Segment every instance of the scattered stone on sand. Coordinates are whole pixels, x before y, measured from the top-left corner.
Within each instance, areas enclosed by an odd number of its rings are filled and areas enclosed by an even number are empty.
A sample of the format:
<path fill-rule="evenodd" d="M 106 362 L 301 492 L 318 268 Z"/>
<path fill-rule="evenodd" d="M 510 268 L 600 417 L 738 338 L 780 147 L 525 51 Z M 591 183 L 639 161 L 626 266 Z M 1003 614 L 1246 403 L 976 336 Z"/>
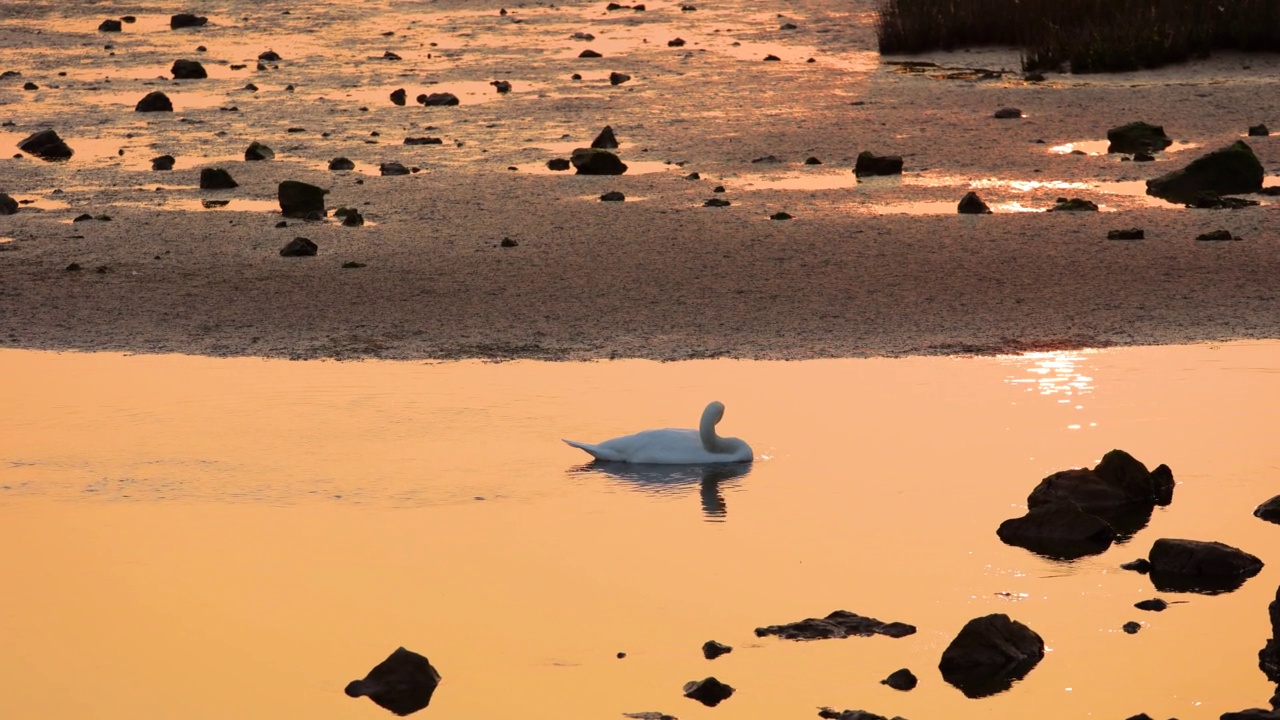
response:
<path fill-rule="evenodd" d="M 593 140 L 590 147 L 600 149 L 618 149 L 619 143 L 611 126 L 606 125 Z"/>
<path fill-rule="evenodd" d="M 714 677 L 708 677 L 699 681 L 690 681 L 683 686 L 683 693 L 685 697 L 695 700 L 709 707 L 714 707 L 724 700 L 732 696 L 735 691 L 732 687 L 719 681 Z"/>
<path fill-rule="evenodd" d="M 1077 212 L 1084 211 L 1097 212 L 1099 209 L 1096 203 L 1086 199 L 1078 198 L 1059 198 L 1056 204 L 1048 211 L 1060 211 Z"/>
<path fill-rule="evenodd" d="M 624 193 L 617 191 L 611 191 L 601 194 L 598 200 L 605 202 L 620 202 L 625 201 L 625 197 Z"/>
<path fill-rule="evenodd" d="M 173 156 L 165 154 L 151 159 L 151 169 L 154 171 L 171 171 L 177 161 Z"/>
<path fill-rule="evenodd" d="M 505 237 L 500 241 L 499 246 L 503 248 L 513 248 L 519 246 L 519 242 L 516 240 L 509 237 Z"/>
<path fill-rule="evenodd" d="M 432 93 L 418 96 L 417 101 L 421 104 L 428 107 L 451 106 L 455 106 L 459 105 L 459 100 L 454 94 L 446 92 L 440 93 Z"/>
<path fill-rule="evenodd" d="M 769 155 L 753 158 L 750 162 L 753 164 L 782 164 L 782 159 L 775 155 L 771 154 Z"/>
<path fill-rule="evenodd" d="M 915 688 L 919 682 L 917 678 L 908 668 L 903 668 L 892 673 L 887 677 L 879 682 L 893 689 L 903 691 L 909 691 Z"/>
<path fill-rule="evenodd" d="M 714 640 L 709 640 L 702 645 L 702 652 L 706 660 L 713 660 L 722 655 L 732 652 L 732 647 Z"/>
<path fill-rule="evenodd" d="M 1128 621 L 1122 627 L 1123 631 L 1128 634 L 1136 634 L 1142 628 L 1141 624 L 1135 621 Z"/>
<path fill-rule="evenodd" d="M 794 219 L 792 215 L 784 211 L 778 211 L 771 215 L 770 219 L 779 221 L 783 220 L 787 220 Z"/>
<path fill-rule="evenodd" d="M 244 157 L 245 161 L 261 161 L 274 159 L 275 155 L 274 151 L 269 147 L 257 141 L 252 141 L 244 152 Z"/>
<path fill-rule="evenodd" d="M 618 72 L 610 72 L 609 78 L 610 84 L 614 86 L 619 85 L 631 80 L 631 76 L 627 74 Z"/>
<path fill-rule="evenodd" d="M 703 202 L 703 207 L 727 207 L 731 205 L 731 201 L 720 198 L 711 198 Z"/>
<path fill-rule="evenodd" d="M 1264 173 L 1263 167 L 1250 146 L 1241 139 L 1228 146 L 1214 151 L 1194 160 L 1185 167 L 1147 181 L 1147 194 L 1173 202 L 1189 202 L 1204 191 L 1221 195 L 1256 192 L 1262 188 Z"/>
<path fill-rule="evenodd" d="M 588 32 L 576 32 L 571 35 L 571 39 L 575 40 L 588 41 L 592 41 L 596 38 L 594 35 Z"/>
<path fill-rule="evenodd" d="M 798 27 L 795 23 L 787 22 L 781 25 L 779 29 L 783 31 L 794 30 L 798 29 Z"/>
<path fill-rule="evenodd" d="M 1196 236 L 1196 241 L 1240 241 L 1244 238 L 1232 235 L 1230 231 L 1223 229 L 1211 231 Z"/>
<path fill-rule="evenodd" d="M 173 106 L 169 97 L 164 93 L 160 91 L 152 91 L 139 100 L 135 107 L 135 112 L 173 112 Z"/>
<path fill-rule="evenodd" d="M 82 266 L 75 262 L 72 262 L 65 267 L 63 271 L 70 272 L 78 272 L 82 270 Z"/>
<path fill-rule="evenodd" d="M 1025 516 L 1004 521 L 997 530 L 998 537 L 1007 544 L 1027 549 L 1038 554 L 1057 559 L 1069 560 L 1100 553 L 1109 548 L 1116 535 L 1114 529 L 1102 518 L 1087 513 L 1069 502 L 1059 502 L 1031 508 Z"/>
<path fill-rule="evenodd" d="M 552 171 L 568 171 L 572 165 L 569 159 L 563 158 L 554 158 L 546 161 L 546 167 Z"/>
<path fill-rule="evenodd" d="M 392 103 L 398 106 L 405 106 L 407 96 L 405 88 L 400 88 L 391 92 L 389 97 Z"/>
<path fill-rule="evenodd" d="M 1156 588 L 1163 591 L 1196 592 L 1212 594 L 1234 590 L 1263 569 L 1263 562 L 1258 558 L 1240 549 L 1219 542 L 1182 539 L 1162 538 L 1155 541 L 1149 553 L 1151 579 Z"/>
<path fill-rule="evenodd" d="M 803 164 L 808 165 L 819 165 L 823 164 L 821 160 L 814 156 L 810 156 L 804 160 Z"/>
<path fill-rule="evenodd" d="M 19 208 L 19 203 L 8 194 L 0 192 L 0 215 L 12 215 L 18 212 Z"/>
<path fill-rule="evenodd" d="M 345 227 L 356 227 L 363 226 L 365 221 L 363 216 L 357 209 L 345 207 L 334 210 L 334 216 L 342 220 L 341 224 Z"/>
<path fill-rule="evenodd" d="M 260 89 L 253 83 L 251 82 L 246 84 L 243 88 L 243 90 L 251 92 L 256 92 Z"/>
<path fill-rule="evenodd" d="M 265 62 L 277 62 L 282 59 L 280 55 L 273 50 L 267 49 L 269 50 L 264 51 L 257 56 L 257 60 Z"/>
<path fill-rule="evenodd" d="M 493 80 L 489 84 L 494 87 L 499 94 L 505 94 L 511 92 L 512 88 L 510 81 L 500 80 Z"/>
<path fill-rule="evenodd" d="M 1134 607 L 1145 611 L 1160 612 L 1168 608 L 1168 602 L 1160 598 L 1149 598 L 1135 603 Z"/>
<path fill-rule="evenodd" d="M 177 29 L 203 26 L 208 23 L 208 18 L 189 13 L 179 13 L 170 17 L 170 25 L 171 29 Z"/>
<path fill-rule="evenodd" d="M 402 60 L 402 57 L 395 53 L 387 49 L 381 57 L 382 59 L 390 61 L 398 61 Z"/>
<path fill-rule="evenodd" d="M 1239 209 L 1261 205 L 1258 201 L 1234 197 L 1226 197 L 1210 192 L 1201 192 L 1183 206 L 1189 209 Z"/>
<path fill-rule="evenodd" d="M 1254 126 L 1250 126 L 1247 132 L 1248 136 L 1269 136 L 1270 134 L 1268 127 L 1264 124 L 1259 124 Z"/>
<path fill-rule="evenodd" d="M 401 716 L 415 712 L 428 706 L 441 679 L 439 672 L 432 666 L 426 657 L 400 647 L 385 660 L 376 666 L 361 680 L 354 680 L 346 686 L 345 693 L 350 697 L 366 696 L 381 707 Z"/>
<path fill-rule="evenodd" d="M 1027 82 L 1043 82 L 1046 78 L 1045 74 L 1038 72 L 1029 72 L 1023 75 L 1023 80 Z"/>
<path fill-rule="evenodd" d="M 897 175 L 902 173 L 903 165 L 903 160 L 901 156 L 892 155 L 886 156 L 879 156 L 869 151 L 863 151 L 858 154 L 855 164 L 854 172 L 858 177 L 867 176 Z"/>
<path fill-rule="evenodd" d="M 233 179 L 229 172 L 221 168 L 205 168 L 201 170 L 199 184 L 201 189 L 217 190 L 222 189 L 230 189 L 238 187 L 238 183 Z"/>
<path fill-rule="evenodd" d="M 994 114 L 994 118 L 999 119 L 1018 119 L 1023 117 L 1022 111 L 1020 109 L 1012 107 L 1005 107 L 996 110 Z"/>
<path fill-rule="evenodd" d="M 324 197 L 329 190 L 303 182 L 291 180 L 286 180 L 279 183 L 277 195 L 282 214 L 285 218 L 294 218 L 309 219 L 318 215 L 321 219 L 326 215 Z"/>
<path fill-rule="evenodd" d="M 175 79 L 204 79 L 208 77 L 207 73 L 202 64 L 198 61 L 185 59 L 179 59 L 174 62 L 171 68 L 171 73 Z"/>
<path fill-rule="evenodd" d="M 279 254 L 284 257 L 293 257 L 316 256 L 318 252 L 318 245 L 306 237 L 296 237 L 290 241 L 280 250 Z M 350 686 L 348 686 L 348 696 L 357 697 L 350 692 Z"/>
<path fill-rule="evenodd" d="M 767 54 L 763 60 L 767 62 L 777 62 L 781 61 L 781 58 L 777 56 L 772 54 Z"/>
<path fill-rule="evenodd" d="M 1154 155 L 1144 152 L 1138 152 L 1133 155 L 1132 161 L 1137 162 L 1151 162 L 1155 161 Z"/>
<path fill-rule="evenodd" d="M 380 164 L 380 174 L 383 176 L 401 176 L 410 174 L 410 170 L 399 162 L 386 162 Z"/>
<path fill-rule="evenodd" d="M 230 202 L 230 200 L 224 199 L 201 199 L 201 206 L 206 209 L 226 207 Z"/>
<path fill-rule="evenodd" d="M 1254 516 L 1269 522 L 1280 524 L 1280 495 L 1277 495 L 1258 506 L 1254 511 Z"/>
<path fill-rule="evenodd" d="M 354 162 L 345 157 L 335 157 L 328 163 L 328 169 L 332 171 L 338 171 L 353 170 L 355 166 Z"/>
<path fill-rule="evenodd" d="M 713 193 L 722 193 L 726 192 L 725 186 L 721 185 L 716 185 L 712 190 Z"/>
<path fill-rule="evenodd" d="M 687 175 L 683 179 L 693 181 L 701 179 L 700 173 L 696 172 L 692 172 Z"/>
<path fill-rule="evenodd" d="M 38 90 L 39 86 L 35 83 L 29 81 L 24 83 L 23 90 L 27 91 L 31 91 Z"/>
<path fill-rule="evenodd" d="M 620 175 L 626 172 L 628 166 L 615 155 L 607 150 L 598 148 L 578 148 L 571 153 L 571 163 L 576 169 L 576 174 L 587 175 Z"/>
<path fill-rule="evenodd" d="M 915 626 L 899 622 L 886 622 L 847 611 L 837 610 L 822 618 L 809 618 L 791 623 L 756 628 L 754 632 L 759 637 L 773 635 L 783 639 L 796 640 L 839 639 L 854 636 L 867 637 L 877 635 L 899 638 L 916 633 Z"/>
<path fill-rule="evenodd" d="M 1139 558 L 1132 561 L 1127 562 L 1120 565 L 1121 569 L 1137 572 L 1141 574 L 1146 574 L 1150 572 L 1151 568 L 1150 562 L 1144 558 Z"/>
<path fill-rule="evenodd" d="M 986 203 L 980 199 L 976 192 L 968 191 L 958 203 L 957 210 L 958 214 L 990 214 L 993 212 Z"/>
<path fill-rule="evenodd" d="M 1006 690 L 1031 671 L 1044 655 L 1044 643 L 1040 636 L 1025 625 L 1002 614 L 993 614 L 969 620 L 944 651 L 939 666 L 944 680 L 961 690 L 969 698 L 986 697 Z"/>
<path fill-rule="evenodd" d="M 667 47 L 683 47 L 687 42 L 681 38 L 677 37 L 667 42 Z"/>
<path fill-rule="evenodd" d="M 66 160 L 72 157 L 74 152 L 53 129 L 46 129 L 34 133 L 18 143 L 18 149 L 46 161 L 59 161 Z"/>
<path fill-rule="evenodd" d="M 602 54 L 593 50 L 589 49 L 585 49 L 577 56 L 580 58 L 601 58 L 604 56 Z"/>
<path fill-rule="evenodd" d="M 425 136 L 427 137 L 406 137 L 403 142 L 404 145 L 443 145 L 443 138 L 435 137 Z"/>
<path fill-rule="evenodd" d="M 1108 230 L 1107 239 L 1112 240 L 1141 240 L 1145 238 L 1145 233 L 1143 229 L 1137 228 L 1119 229 Z"/>
<path fill-rule="evenodd" d="M 1107 138 L 1109 142 L 1107 153 L 1121 153 L 1156 152 L 1161 151 L 1173 143 L 1172 139 L 1164 132 L 1163 127 L 1143 122 L 1137 121 L 1107 130 Z"/>
<path fill-rule="evenodd" d="M 341 266 L 342 269 L 357 269 L 367 267 L 367 264 L 356 261 L 346 261 Z"/>
<path fill-rule="evenodd" d="M 111 19 L 107 19 L 102 21 L 98 27 L 98 32 L 122 32 L 122 24 L 120 20 Z"/>

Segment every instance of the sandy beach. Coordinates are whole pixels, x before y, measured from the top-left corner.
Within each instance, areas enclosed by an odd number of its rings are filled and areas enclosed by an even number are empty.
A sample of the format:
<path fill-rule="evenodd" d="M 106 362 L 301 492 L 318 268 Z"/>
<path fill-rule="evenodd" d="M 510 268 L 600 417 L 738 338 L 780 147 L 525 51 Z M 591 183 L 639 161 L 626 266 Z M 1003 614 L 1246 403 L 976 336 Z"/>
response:
<path fill-rule="evenodd" d="M 285 14 L 285 6 L 212 3 L 206 27 L 170 31 L 165 8 L 27 3 L 1 31 L 0 69 L 21 72 L 0 82 L 0 140 L 11 146 L 38 129 L 54 127 L 77 153 L 68 163 L 47 163 L 20 153 L 0 161 L 0 189 L 25 204 L 17 214 L 0 218 L 0 347 L 312 358 L 792 358 L 1013 351 L 1021 349 L 1280 337 L 1276 290 L 1280 220 L 1271 198 L 1243 210 L 1187 210 L 1144 195 L 1141 182 L 1242 137 L 1247 125 L 1280 122 L 1280 59 L 1230 55 L 1144 73 L 1023 80 L 1013 49 L 910 57 L 938 64 L 910 72 L 875 53 L 870 3 L 805 2 L 715 3 L 687 13 L 671 2 L 609 13 L 601 3 L 501 9 L 501 3 L 440 2 L 334 5 Z M 287 178 L 328 188 L 327 207 L 358 207 L 368 223 L 281 221 L 274 191 Z M 1108 128 L 1137 118 L 1164 125 L 1177 144 L 1152 163 L 1124 162 L 1099 143 Z M 590 142 L 606 123 L 615 129 L 628 174 L 602 177 L 550 172 L 544 164 Z M 858 183 L 850 168 L 860 150 L 904 156 L 904 175 Z M 456 107 L 395 106 L 388 93 L 457 91 Z M 240 187 L 204 192 L 196 186 L 200 167 L 227 168 Z M 171 62 L 190 56 L 211 68 L 206 80 L 167 80 Z M 993 216 L 957 216 L 953 204 L 971 188 L 995 208 Z M 131 105 L 157 88 L 172 97 L 174 113 L 134 113 Z M 1102 206 L 1099 213 L 1043 213 L 1059 197 L 1086 197 Z M 1280 140 L 1248 138 L 1275 185 Z M 316 258 L 282 258 L 277 251 L 299 235 L 319 244 Z M 246 163 L 241 153 L 252 140 L 275 148 L 275 160 Z M 139 14 L 120 34 L 95 31 L 101 18 Z M 1107 241 L 1108 229 L 1143 227 L 1145 241 Z M 1227 228 L 1243 242 L 1196 242 L 1198 233 Z M 394 160 L 422 172 L 381 178 L 378 164 Z M 167 153 L 179 159 L 173 171 L 151 172 L 149 158 Z M 326 163 L 338 155 L 353 159 L 356 171 L 329 172 Z M 256 55 L 270 48 L 283 58 L 255 71 Z M 441 145 L 405 146 L 404 137 L 440 136 Z M 1022 119 L 995 120 L 995 108 L 1021 108 Z M 501 96 L 487 83 L 506 78 L 514 90 Z M 1001 71 L 983 81 L 957 67 Z M 625 203 L 598 201 L 610 189 L 626 193 Z M 609 72 L 627 72 L 632 80 L 610 86 Z M 701 207 L 712 196 L 729 200 L 730 207 Z M 83 213 L 112 219 L 70 222 Z M 589 46 L 605 57 L 577 58 Z"/>

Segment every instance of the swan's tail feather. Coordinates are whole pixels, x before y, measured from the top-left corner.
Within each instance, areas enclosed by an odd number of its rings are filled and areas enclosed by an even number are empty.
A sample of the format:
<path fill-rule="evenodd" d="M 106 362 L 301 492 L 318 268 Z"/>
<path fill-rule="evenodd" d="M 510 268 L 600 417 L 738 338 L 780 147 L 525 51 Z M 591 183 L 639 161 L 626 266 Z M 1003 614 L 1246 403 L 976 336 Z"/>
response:
<path fill-rule="evenodd" d="M 621 460 L 617 453 L 607 448 L 601 446 L 564 439 L 562 441 L 571 446 L 582 450 L 588 453 L 598 460 L 605 461 L 617 461 Z"/>

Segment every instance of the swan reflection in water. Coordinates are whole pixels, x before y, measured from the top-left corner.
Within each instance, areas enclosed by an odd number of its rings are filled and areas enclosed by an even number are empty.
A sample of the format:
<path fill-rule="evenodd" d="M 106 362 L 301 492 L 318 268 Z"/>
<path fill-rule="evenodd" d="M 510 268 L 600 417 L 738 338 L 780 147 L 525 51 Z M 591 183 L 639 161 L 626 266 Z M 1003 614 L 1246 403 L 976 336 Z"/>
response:
<path fill-rule="evenodd" d="M 723 487 L 734 487 L 737 481 L 750 473 L 752 466 L 751 462 L 692 465 L 653 464 L 600 461 L 595 461 L 570 468 L 569 474 L 573 476 L 603 476 L 620 481 L 624 488 L 632 491 L 665 494 L 682 493 L 697 485 L 703 512 L 707 521 L 723 521 L 727 514 L 727 508 L 722 491 Z"/>

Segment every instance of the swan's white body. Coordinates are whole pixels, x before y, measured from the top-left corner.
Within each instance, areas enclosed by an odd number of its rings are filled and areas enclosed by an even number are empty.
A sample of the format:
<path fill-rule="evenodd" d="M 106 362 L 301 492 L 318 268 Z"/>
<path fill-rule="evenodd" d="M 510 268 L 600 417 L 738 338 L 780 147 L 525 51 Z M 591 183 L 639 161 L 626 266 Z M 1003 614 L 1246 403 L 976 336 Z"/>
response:
<path fill-rule="evenodd" d="M 593 444 L 564 440 L 567 444 L 585 451 L 599 461 L 653 464 L 698 464 L 752 462 L 753 451 L 746 442 L 734 437 L 721 437 L 715 434 L 715 427 L 723 416 L 724 406 L 719 402 L 712 402 L 704 409 L 699 429 L 661 429 L 649 430 Z"/>

